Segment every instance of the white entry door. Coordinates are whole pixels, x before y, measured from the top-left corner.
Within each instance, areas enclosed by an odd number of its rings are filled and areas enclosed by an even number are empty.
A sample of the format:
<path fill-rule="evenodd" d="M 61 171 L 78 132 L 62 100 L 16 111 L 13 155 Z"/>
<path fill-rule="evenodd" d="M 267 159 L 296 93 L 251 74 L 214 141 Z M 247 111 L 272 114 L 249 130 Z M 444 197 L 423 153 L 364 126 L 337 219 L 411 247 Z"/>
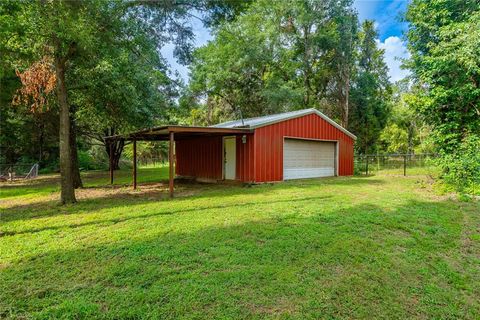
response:
<path fill-rule="evenodd" d="M 336 142 L 317 141 L 296 139 L 284 139 L 284 154 L 283 158 L 284 162 L 284 180 L 333 176 L 335 175 L 335 166 Z"/>
<path fill-rule="evenodd" d="M 235 180 L 236 178 L 236 137 L 225 137 L 224 140 L 224 178 L 228 180 Z"/>

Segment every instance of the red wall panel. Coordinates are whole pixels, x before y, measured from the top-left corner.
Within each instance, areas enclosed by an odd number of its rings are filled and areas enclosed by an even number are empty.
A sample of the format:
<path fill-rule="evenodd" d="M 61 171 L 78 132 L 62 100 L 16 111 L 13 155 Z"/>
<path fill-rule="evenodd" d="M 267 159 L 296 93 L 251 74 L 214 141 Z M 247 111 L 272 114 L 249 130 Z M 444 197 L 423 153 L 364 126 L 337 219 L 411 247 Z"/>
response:
<path fill-rule="evenodd" d="M 241 181 L 248 182 L 254 182 L 254 134 L 246 134 L 246 143 L 243 143 L 241 135 L 237 136 L 236 143 L 236 154 L 237 152 L 236 161 L 236 178 Z"/>
<path fill-rule="evenodd" d="M 285 121 L 259 128 L 255 130 L 254 145 L 254 164 L 255 169 L 253 178 L 255 182 L 279 181 L 283 180 L 283 141 L 284 137 L 292 137 L 325 140 L 333 140 L 338 141 L 339 145 L 338 166 L 338 173 L 340 176 L 353 175 L 353 148 L 354 140 L 343 132 L 335 127 L 319 116 L 315 114 L 312 114 L 301 117 Z"/>
<path fill-rule="evenodd" d="M 175 168 L 176 174 L 180 176 L 193 177 L 217 180 L 222 180 L 222 176 L 223 146 L 222 137 L 201 137 L 190 139 L 175 141 L 176 160 L 176 164 Z"/>

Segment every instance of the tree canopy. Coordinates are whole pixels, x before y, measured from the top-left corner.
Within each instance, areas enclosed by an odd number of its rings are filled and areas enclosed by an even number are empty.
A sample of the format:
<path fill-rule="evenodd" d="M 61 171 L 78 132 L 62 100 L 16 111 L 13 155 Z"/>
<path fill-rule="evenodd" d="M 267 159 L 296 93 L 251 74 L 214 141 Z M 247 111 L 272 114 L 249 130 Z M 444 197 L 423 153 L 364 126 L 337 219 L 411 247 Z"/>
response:
<path fill-rule="evenodd" d="M 473 189 L 475 184 L 480 181 L 480 27 L 480 4 L 476 1 L 434 0 L 432 1 L 414 0 L 409 7 L 406 17 L 410 25 L 408 33 L 408 46 L 411 56 L 406 65 L 412 72 L 413 81 L 419 89 L 411 105 L 431 127 L 436 146 L 441 156 L 439 163 L 445 180 L 454 184 L 462 191 L 469 187 Z"/>
<path fill-rule="evenodd" d="M 423 89 L 419 93 L 419 98 L 413 106 L 433 127 L 439 147 L 442 152 L 454 152 L 461 141 L 471 134 L 480 134 L 480 54 L 480 7 L 477 1 L 463 1 L 445 0 L 423 1 L 415 0 L 409 7 L 406 17 L 411 26 L 408 32 L 408 46 L 411 53 L 411 58 L 406 65 L 413 73 L 414 81 Z"/>
<path fill-rule="evenodd" d="M 5 1 L 0 4 L 1 14 L 16 17 L 3 20 L 3 33 L 0 48 L 8 58 L 2 65 L 2 76 L 13 69 L 22 71 L 30 67 L 30 82 L 22 81 L 21 101 L 27 102 L 30 98 L 34 100 L 33 106 L 47 108 L 58 113 L 60 170 L 61 174 L 61 202 L 66 203 L 75 202 L 74 187 L 82 184 L 73 182 L 78 175 L 76 136 L 78 124 L 88 131 L 101 131 L 114 125 L 119 130 L 148 125 L 166 117 L 168 109 L 175 95 L 175 87 L 167 75 L 165 64 L 160 55 L 160 49 L 167 43 L 173 43 L 175 47 L 174 55 L 182 62 L 189 62 L 194 35 L 188 22 L 193 10 L 204 12 L 208 25 L 215 25 L 230 18 L 249 3 L 206 1 L 198 1 L 191 4 L 174 1 L 117 1 L 90 0 L 86 1 L 27 1 L 23 2 Z M 39 70 L 50 72 L 49 82 L 39 81 Z M 55 99 L 47 98 L 54 79 Z M 32 65 L 38 65 L 42 60 L 44 68 L 32 69 Z M 43 111 L 42 108 L 35 108 L 35 112 Z"/>

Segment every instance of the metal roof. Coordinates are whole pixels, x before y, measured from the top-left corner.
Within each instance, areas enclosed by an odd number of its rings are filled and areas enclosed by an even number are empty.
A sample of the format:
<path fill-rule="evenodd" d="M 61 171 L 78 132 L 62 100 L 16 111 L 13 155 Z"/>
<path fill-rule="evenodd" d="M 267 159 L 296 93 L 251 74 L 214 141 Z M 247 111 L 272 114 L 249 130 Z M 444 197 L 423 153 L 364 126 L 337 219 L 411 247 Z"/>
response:
<path fill-rule="evenodd" d="M 284 121 L 300 117 L 311 114 L 315 114 L 319 116 L 335 127 L 354 139 L 358 138 L 353 134 L 316 109 L 310 108 L 311 109 L 306 109 L 295 111 L 265 116 L 245 119 L 243 120 L 238 120 L 230 121 L 211 126 L 217 128 L 249 128 L 254 129 L 265 126 Z"/>
<path fill-rule="evenodd" d="M 126 140 L 151 141 L 156 141 L 169 140 L 170 133 L 175 133 L 175 140 L 197 136 L 215 135 L 220 136 L 252 133 L 253 129 L 249 128 L 229 128 L 227 127 L 223 128 L 209 127 L 191 126 L 169 125 L 167 126 L 162 126 L 145 129 L 125 134 L 104 137 L 105 140 L 115 140 L 122 139 Z"/>

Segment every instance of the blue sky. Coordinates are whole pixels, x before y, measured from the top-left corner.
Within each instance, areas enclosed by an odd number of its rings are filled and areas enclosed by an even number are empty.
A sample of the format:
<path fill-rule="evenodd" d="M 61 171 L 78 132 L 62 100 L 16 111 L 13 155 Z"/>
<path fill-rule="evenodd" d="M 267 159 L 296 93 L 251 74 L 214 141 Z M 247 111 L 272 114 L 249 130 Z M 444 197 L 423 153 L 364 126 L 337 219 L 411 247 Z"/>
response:
<path fill-rule="evenodd" d="M 407 8 L 409 0 L 354 0 L 354 6 L 358 12 L 360 21 L 367 19 L 375 20 L 377 29 L 379 34 L 379 47 L 385 50 L 385 61 L 389 68 L 390 81 L 395 82 L 408 75 L 408 71 L 400 69 L 401 61 L 399 60 L 409 57 L 404 40 L 404 33 L 407 28 L 407 23 L 402 22 L 402 18 Z"/>
<path fill-rule="evenodd" d="M 407 23 L 401 22 L 401 18 L 407 9 L 408 1 L 402 0 L 354 0 L 354 6 L 357 10 L 361 21 L 367 19 L 375 20 L 380 39 L 379 40 L 383 42 L 389 37 L 394 36 L 401 37 L 403 32 L 407 29 Z"/>
<path fill-rule="evenodd" d="M 390 79 L 394 82 L 404 78 L 409 72 L 400 69 L 401 62 L 399 59 L 409 57 L 403 39 L 403 34 L 407 27 L 407 24 L 401 21 L 401 16 L 406 10 L 409 0 L 355 0 L 353 5 L 358 12 L 360 21 L 367 19 L 375 20 L 379 36 L 378 42 L 380 47 L 385 50 L 385 60 L 389 68 Z M 177 63 L 173 56 L 173 46 L 167 45 L 160 50 L 174 72 L 185 81 L 188 81 L 188 68 Z M 196 36 L 195 43 L 197 47 L 205 44 L 212 39 L 208 29 L 204 28 L 201 22 L 196 19 L 192 19 L 192 24 L 193 30 Z"/>

